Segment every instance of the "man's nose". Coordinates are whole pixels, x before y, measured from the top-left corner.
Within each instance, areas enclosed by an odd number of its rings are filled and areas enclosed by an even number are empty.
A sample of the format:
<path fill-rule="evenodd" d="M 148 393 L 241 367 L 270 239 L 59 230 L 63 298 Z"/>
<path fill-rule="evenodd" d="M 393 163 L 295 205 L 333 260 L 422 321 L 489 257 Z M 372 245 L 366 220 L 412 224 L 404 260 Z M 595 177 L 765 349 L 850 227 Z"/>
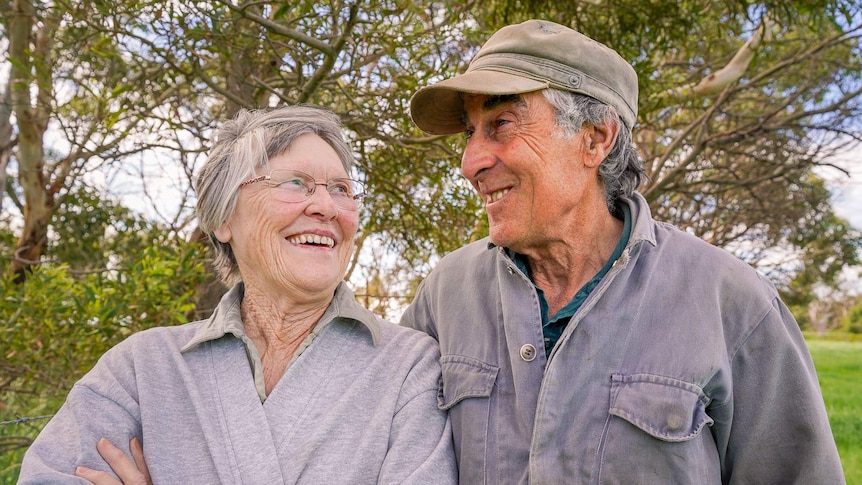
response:
<path fill-rule="evenodd" d="M 468 140 L 462 158 L 461 167 L 462 175 L 475 184 L 476 179 L 482 171 L 490 168 L 495 164 L 496 158 L 494 154 L 492 143 L 486 138 L 476 131 Z"/>

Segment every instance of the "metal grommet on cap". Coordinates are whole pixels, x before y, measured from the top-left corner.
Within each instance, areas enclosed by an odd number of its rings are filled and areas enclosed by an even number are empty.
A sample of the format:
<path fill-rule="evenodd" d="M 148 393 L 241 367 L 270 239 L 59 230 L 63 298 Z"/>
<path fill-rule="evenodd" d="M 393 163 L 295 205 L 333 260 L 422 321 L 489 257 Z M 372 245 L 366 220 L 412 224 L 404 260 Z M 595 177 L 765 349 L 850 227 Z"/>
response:
<path fill-rule="evenodd" d="M 520 356 L 524 361 L 529 362 L 533 361 L 536 357 L 537 353 L 535 346 L 531 344 L 524 344 L 520 349 Z"/>
<path fill-rule="evenodd" d="M 573 87 L 579 87 L 581 83 L 581 77 L 576 75 L 570 75 L 568 79 L 569 84 Z"/>

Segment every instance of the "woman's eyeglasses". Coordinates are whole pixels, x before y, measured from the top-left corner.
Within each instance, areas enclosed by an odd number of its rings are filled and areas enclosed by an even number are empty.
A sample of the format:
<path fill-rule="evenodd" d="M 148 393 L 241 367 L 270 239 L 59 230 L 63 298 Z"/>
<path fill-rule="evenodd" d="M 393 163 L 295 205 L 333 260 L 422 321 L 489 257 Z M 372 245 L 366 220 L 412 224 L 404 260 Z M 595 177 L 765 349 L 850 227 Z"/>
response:
<path fill-rule="evenodd" d="M 263 175 L 245 181 L 240 184 L 241 187 L 263 181 L 268 182 L 270 194 L 277 201 L 289 203 L 302 202 L 310 198 L 318 186 L 324 186 L 337 207 L 341 209 L 350 211 L 357 210 L 362 204 L 366 194 L 364 183 L 348 178 L 336 178 L 323 182 L 318 182 L 310 175 L 301 171 L 276 169 L 271 171 L 269 175 Z"/>

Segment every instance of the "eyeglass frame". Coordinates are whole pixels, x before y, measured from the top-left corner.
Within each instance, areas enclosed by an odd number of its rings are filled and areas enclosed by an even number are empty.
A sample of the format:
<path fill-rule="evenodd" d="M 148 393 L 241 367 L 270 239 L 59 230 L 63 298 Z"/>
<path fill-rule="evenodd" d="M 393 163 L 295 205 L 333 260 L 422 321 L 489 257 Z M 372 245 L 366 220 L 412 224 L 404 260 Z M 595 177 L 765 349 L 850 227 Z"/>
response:
<path fill-rule="evenodd" d="M 239 188 L 259 182 L 271 180 L 273 172 L 292 172 L 304 175 L 313 182 L 313 186 L 309 191 L 307 186 L 305 186 L 307 192 L 304 199 L 294 203 L 302 202 L 309 199 L 316 191 L 317 186 L 323 186 L 328 187 L 331 182 L 336 181 L 348 181 L 359 186 L 362 189 L 360 193 L 353 194 L 349 197 L 356 202 L 356 208 L 352 209 L 341 207 L 336 203 L 336 207 L 343 210 L 357 210 L 363 206 L 365 198 L 367 194 L 366 187 L 364 183 L 348 177 L 338 177 L 330 179 L 324 182 L 319 182 L 314 177 L 307 173 L 299 170 L 287 169 L 273 169 L 267 174 L 254 177 L 240 183 Z M 327 189 L 327 195 L 333 196 Z M 270 185 L 268 189 L 275 188 Z"/>

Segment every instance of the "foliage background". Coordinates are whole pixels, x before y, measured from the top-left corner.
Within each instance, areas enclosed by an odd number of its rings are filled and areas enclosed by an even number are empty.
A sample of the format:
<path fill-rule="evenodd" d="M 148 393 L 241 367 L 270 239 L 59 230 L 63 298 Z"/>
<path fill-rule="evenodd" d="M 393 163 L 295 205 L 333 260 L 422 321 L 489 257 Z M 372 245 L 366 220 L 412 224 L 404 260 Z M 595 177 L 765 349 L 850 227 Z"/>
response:
<path fill-rule="evenodd" d="M 133 331 L 205 317 L 223 290 L 211 277 L 192 211 L 191 178 L 204 159 L 215 127 L 242 108 L 254 109 L 285 103 L 313 103 L 329 107 L 341 116 L 358 157 L 359 175 L 371 189 L 349 277 L 361 301 L 382 315 L 394 318 L 440 255 L 488 234 L 481 204 L 458 171 L 461 136 L 437 137 L 419 133 L 408 117 L 409 98 L 418 87 L 462 71 L 487 36 L 502 25 L 537 16 L 567 24 L 619 51 L 639 72 L 641 95 L 635 141 L 652 179 L 642 190 L 657 218 L 671 222 L 741 257 L 774 280 L 804 329 L 862 332 L 862 301 L 843 287 L 842 269 L 859 263 L 860 232 L 836 214 L 819 170 L 830 166 L 835 156 L 859 147 L 862 94 L 859 39 L 862 28 L 860 5 L 850 0 L 744 2 L 733 0 L 588 0 L 573 2 L 502 0 L 443 1 L 420 4 L 398 0 L 265 2 L 70 1 L 0 0 L 0 188 L 0 261 L 8 268 L 0 284 L 0 421 L 54 412 L 70 386 L 106 349 Z M 15 434 L 0 425 L 0 455 L 27 445 L 31 433 Z"/>

